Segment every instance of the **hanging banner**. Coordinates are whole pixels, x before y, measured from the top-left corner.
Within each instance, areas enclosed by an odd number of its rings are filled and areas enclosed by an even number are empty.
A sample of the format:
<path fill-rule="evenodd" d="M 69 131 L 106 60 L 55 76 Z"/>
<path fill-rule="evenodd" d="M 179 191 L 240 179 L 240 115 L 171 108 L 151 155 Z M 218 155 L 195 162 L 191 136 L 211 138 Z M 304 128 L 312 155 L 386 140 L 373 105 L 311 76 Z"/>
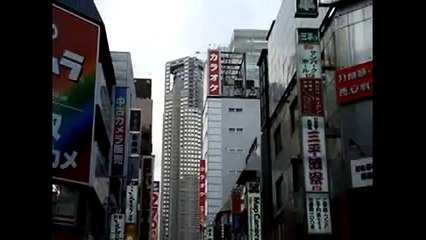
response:
<path fill-rule="evenodd" d="M 138 194 L 138 186 L 136 185 L 128 185 L 126 189 L 126 209 L 125 213 L 126 213 L 125 223 L 136 223 L 137 212 Z"/>
<path fill-rule="evenodd" d="M 124 230 L 125 225 L 124 220 L 124 214 L 112 214 L 111 219 L 111 229 L 110 240 L 124 240 Z"/>
<path fill-rule="evenodd" d="M 53 177 L 85 184 L 89 184 L 93 139 L 95 99 L 95 89 L 96 85 L 100 26 L 84 18 L 57 6 L 52 4 L 52 24 L 53 30 L 52 51 L 52 161 Z M 76 30 L 81 34 L 75 34 Z"/>
<path fill-rule="evenodd" d="M 208 50 L 208 83 L 209 91 L 208 89 L 209 96 L 219 96 L 220 94 L 221 83 L 220 64 L 220 51 L 218 50 Z"/>
<path fill-rule="evenodd" d="M 308 225 L 308 234 L 332 234 L 331 226 L 330 203 L 329 197 L 328 193 L 307 193 L 306 196 L 307 221 Z"/>

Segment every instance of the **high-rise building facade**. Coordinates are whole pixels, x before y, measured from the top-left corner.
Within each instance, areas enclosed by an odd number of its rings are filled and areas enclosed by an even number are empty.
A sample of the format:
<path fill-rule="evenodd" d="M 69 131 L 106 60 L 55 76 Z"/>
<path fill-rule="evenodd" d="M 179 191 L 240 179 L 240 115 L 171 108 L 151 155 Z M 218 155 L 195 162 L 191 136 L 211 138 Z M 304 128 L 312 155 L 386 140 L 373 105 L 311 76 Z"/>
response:
<path fill-rule="evenodd" d="M 197 58 L 191 57 L 187 57 L 172 61 L 166 63 L 165 86 L 165 100 L 163 128 L 162 174 L 161 185 L 162 183 L 161 200 L 162 210 L 161 214 L 162 224 L 161 239 L 168 240 L 186 240 L 199 239 L 198 220 L 199 220 L 198 207 L 198 184 L 199 164 L 201 157 L 201 134 L 202 128 L 201 124 L 202 112 L 202 86 L 203 62 Z"/>

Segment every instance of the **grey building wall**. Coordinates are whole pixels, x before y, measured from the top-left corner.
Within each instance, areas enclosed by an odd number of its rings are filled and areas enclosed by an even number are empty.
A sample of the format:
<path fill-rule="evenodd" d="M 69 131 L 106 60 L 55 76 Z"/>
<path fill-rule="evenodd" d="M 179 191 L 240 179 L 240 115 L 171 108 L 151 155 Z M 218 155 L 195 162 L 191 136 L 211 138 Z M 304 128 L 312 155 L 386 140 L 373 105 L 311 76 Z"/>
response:
<path fill-rule="evenodd" d="M 160 234 L 161 239 L 168 240 L 190 240 L 199 238 L 198 211 L 198 192 L 199 186 L 198 182 L 199 164 L 201 157 L 201 142 L 202 82 L 203 62 L 197 58 L 187 57 L 166 63 L 165 90 L 165 102 L 163 128 L 163 148 L 161 192 L 161 203 L 162 207 L 160 216 L 162 221 Z"/>
<path fill-rule="evenodd" d="M 207 104 L 204 110 L 203 119 L 203 157 L 207 162 L 207 222 L 213 221 L 215 216 L 226 202 L 232 189 L 235 187 L 235 183 L 240 173 L 245 167 L 245 159 L 252 142 L 254 138 L 260 134 L 260 99 L 230 98 L 207 98 Z"/>

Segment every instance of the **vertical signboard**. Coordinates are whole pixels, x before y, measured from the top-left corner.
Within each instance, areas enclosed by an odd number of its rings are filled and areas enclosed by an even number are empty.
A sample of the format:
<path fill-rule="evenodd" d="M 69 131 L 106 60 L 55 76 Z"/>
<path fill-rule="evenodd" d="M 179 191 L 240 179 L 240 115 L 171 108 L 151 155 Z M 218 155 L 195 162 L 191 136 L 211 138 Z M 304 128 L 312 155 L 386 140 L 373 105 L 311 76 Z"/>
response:
<path fill-rule="evenodd" d="M 144 156 L 142 162 L 142 193 L 141 216 L 141 239 L 149 239 L 151 234 L 150 230 L 151 226 L 151 213 L 150 215 L 151 209 L 152 192 L 153 178 L 153 156 Z"/>
<path fill-rule="evenodd" d="M 354 160 L 351 160 L 351 167 L 352 187 L 355 188 L 373 186 L 373 160 L 372 156 L 367 158 L 363 158 Z"/>
<path fill-rule="evenodd" d="M 323 97 L 321 59 L 320 37 L 318 29 L 304 28 L 300 28 L 297 32 L 297 37 L 298 41 L 297 48 L 297 77 L 299 89 L 299 93 L 301 118 L 301 146 L 303 158 L 304 178 L 306 193 L 306 204 L 307 230 L 308 234 L 331 234 L 331 225 L 329 203 L 329 193 L 328 172 L 325 140 L 324 108 Z M 328 207 L 319 209 L 318 205 L 312 206 L 313 203 L 321 202 L 322 207 L 324 203 Z M 328 213 L 322 211 L 327 209 Z"/>
<path fill-rule="evenodd" d="M 153 182 L 152 197 L 152 227 L 151 225 L 152 239 L 150 240 L 158 240 L 158 222 L 159 216 L 158 218 L 159 199 L 159 185 L 160 187 L 159 181 L 155 181 Z"/>
<path fill-rule="evenodd" d="M 200 232 L 202 232 L 202 227 L 204 226 L 205 218 L 205 208 L 206 198 L 205 194 L 206 190 L 206 160 L 202 159 L 200 162 L 200 170 L 199 189 L 199 201 L 200 227 Z"/>
<path fill-rule="evenodd" d="M 327 234 L 331 232 L 331 223 L 330 204 L 329 197 L 327 193 L 306 193 L 306 198 L 307 220 L 308 228 L 311 234 Z"/>
<path fill-rule="evenodd" d="M 307 192 L 329 192 L 328 185 L 327 162 L 326 156 L 324 126 L 324 117 L 308 116 L 302 116 L 302 140 L 304 164 L 305 183 L 305 187 Z"/>
<path fill-rule="evenodd" d="M 113 133 L 113 144 L 112 153 L 111 172 L 111 176 L 125 176 L 124 169 L 125 160 L 127 156 L 126 149 L 127 116 L 127 87 L 120 87 L 116 86 L 114 89 L 114 110 Z"/>
<path fill-rule="evenodd" d="M 124 214 L 112 214 L 111 219 L 111 227 L 110 240 L 124 240 Z"/>
<path fill-rule="evenodd" d="M 373 96 L 373 90 L 372 61 L 354 66 L 348 68 L 342 69 L 336 71 L 336 86 L 337 102 L 341 104 L 349 103 L 363 99 L 369 98 Z"/>
<path fill-rule="evenodd" d="M 318 0 L 296 0 L 296 12 L 295 17 L 298 18 L 316 18 L 319 14 L 318 9 L 319 5 L 318 4 Z"/>
<path fill-rule="evenodd" d="M 126 189 L 126 200 L 125 223 L 136 223 L 137 210 L 137 206 L 138 200 L 137 202 L 138 194 L 138 186 L 136 185 L 128 185 Z"/>
<path fill-rule="evenodd" d="M 261 223 L 261 200 L 259 188 L 259 183 L 255 182 L 248 182 L 247 185 L 247 196 L 248 204 L 247 202 L 248 218 L 248 239 L 251 240 L 261 240 L 262 236 Z"/>
<path fill-rule="evenodd" d="M 208 90 L 209 96 L 219 96 L 220 94 L 221 83 L 220 68 L 220 51 L 218 50 L 208 50 L 208 84 L 209 89 Z"/>
<path fill-rule="evenodd" d="M 99 26 L 79 16 L 52 4 L 53 47 L 52 52 L 52 140 L 52 159 L 53 177 L 86 184 L 89 183 L 94 125 L 95 93 L 97 71 L 99 40 Z M 81 34 L 74 34 L 76 30 Z"/>

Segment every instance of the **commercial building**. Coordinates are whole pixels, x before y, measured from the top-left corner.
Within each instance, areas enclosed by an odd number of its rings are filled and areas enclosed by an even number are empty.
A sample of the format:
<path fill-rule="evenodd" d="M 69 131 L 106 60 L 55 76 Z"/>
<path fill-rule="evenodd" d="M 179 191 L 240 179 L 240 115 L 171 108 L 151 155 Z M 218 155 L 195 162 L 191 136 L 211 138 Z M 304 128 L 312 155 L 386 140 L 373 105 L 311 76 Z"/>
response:
<path fill-rule="evenodd" d="M 203 138 L 203 157 L 207 162 L 207 197 L 206 206 L 207 222 L 211 223 L 227 201 L 239 174 L 244 168 L 246 155 L 250 147 L 252 139 L 260 134 L 260 105 L 258 89 L 259 85 L 259 72 L 256 64 L 262 48 L 266 47 L 266 36 L 268 31 L 262 30 L 238 29 L 234 31 L 228 51 L 224 50 L 209 50 L 208 56 L 209 61 L 205 70 L 204 79 Z M 218 75 L 218 80 L 212 82 L 213 75 Z M 215 74 L 215 66 L 220 66 Z"/>
<path fill-rule="evenodd" d="M 112 132 L 110 128 L 112 103 L 112 90 L 116 82 L 106 35 L 105 27 L 93 1 L 75 0 L 71 1 L 62 0 L 54 1 L 52 7 L 53 33 L 52 80 L 53 89 L 52 156 L 53 185 L 52 194 L 52 207 L 53 227 L 52 236 L 53 240 L 74 239 L 109 239 L 109 213 L 118 207 L 117 203 L 118 195 L 110 191 L 110 180 L 108 176 L 110 159 L 109 155 Z M 84 44 L 74 44 L 79 42 L 84 42 Z M 86 34 L 77 34 L 82 31 Z"/>
<path fill-rule="evenodd" d="M 373 211 L 370 204 L 372 180 L 372 89 L 372 1 L 366 0 L 340 1 L 318 1 L 336 3 L 318 8 L 318 18 L 295 18 L 296 1 L 285 1 L 282 6 L 268 36 L 268 48 L 263 50 L 258 64 L 260 71 L 260 78 L 262 142 L 262 188 L 263 238 L 268 239 L 305 239 L 307 233 L 311 237 L 341 239 L 363 239 L 362 233 L 368 232 L 374 224 L 370 222 Z M 324 119 L 324 126 L 320 123 L 314 127 L 325 136 L 321 148 L 322 163 L 318 165 L 313 163 L 314 159 L 307 157 L 307 153 L 312 153 L 315 149 L 306 146 L 306 126 L 304 120 L 307 109 L 313 104 L 323 110 L 323 116 L 317 115 L 313 119 Z M 313 191 L 306 187 L 319 182 L 326 183 L 328 200 L 321 200 L 323 213 L 317 218 L 310 214 L 316 209 L 310 207 L 307 195 Z M 307 67 L 319 66 L 322 72 L 319 78 L 318 92 L 312 102 L 301 89 L 307 89 L 316 84 L 302 85 L 300 76 Z M 299 54 L 304 51 L 295 47 L 303 45 L 303 49 L 313 49 L 317 45 L 321 52 L 321 63 L 312 63 L 298 62 L 297 59 L 306 57 Z M 318 32 L 318 43 L 301 43 L 301 32 Z M 326 177 L 317 179 L 311 171 L 323 169 Z M 305 208 L 305 200 L 309 204 Z"/>
<path fill-rule="evenodd" d="M 201 124 L 202 108 L 202 84 L 203 62 L 197 58 L 191 57 L 186 57 L 172 61 L 166 63 L 165 90 L 165 100 L 163 130 L 163 151 L 161 189 L 161 203 L 162 209 L 160 214 L 162 223 L 161 239 L 168 240 L 186 240 L 199 239 L 198 218 L 198 181 L 199 167 L 201 156 L 201 134 L 202 128 Z"/>

